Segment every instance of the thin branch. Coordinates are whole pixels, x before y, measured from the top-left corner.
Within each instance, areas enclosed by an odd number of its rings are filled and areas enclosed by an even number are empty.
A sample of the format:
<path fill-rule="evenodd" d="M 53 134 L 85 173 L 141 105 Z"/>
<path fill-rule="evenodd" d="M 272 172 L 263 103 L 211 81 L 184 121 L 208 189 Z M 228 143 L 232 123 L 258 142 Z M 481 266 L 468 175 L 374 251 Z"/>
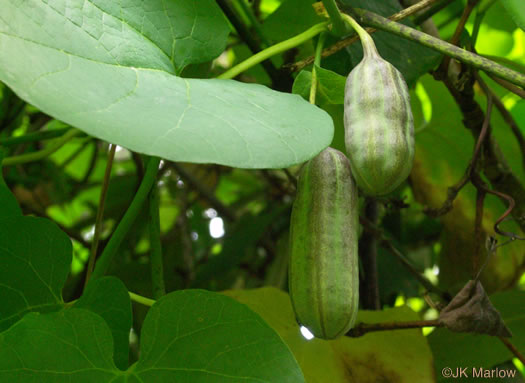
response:
<path fill-rule="evenodd" d="M 354 12 L 359 15 L 361 21 L 367 24 L 415 42 L 461 61 L 474 67 L 495 75 L 525 88 L 525 74 L 520 73 L 499 64 L 495 62 L 446 42 L 404 25 L 387 19 L 374 13 L 361 9 L 354 9 Z"/>
<path fill-rule="evenodd" d="M 474 228 L 474 250 L 472 258 L 472 277 L 471 279 L 475 280 L 477 275 L 480 270 L 481 251 L 483 242 L 483 231 L 482 224 L 483 216 L 484 204 L 486 193 L 480 188 L 477 189 L 476 204 L 476 208 Z"/>
<path fill-rule="evenodd" d="M 360 298 L 363 308 L 369 310 L 381 310 L 380 302 L 377 263 L 377 239 L 375 234 L 369 231 L 364 231 L 359 241 L 359 258 L 363 267 L 364 277 L 360 284 Z M 366 218 L 372 225 L 377 226 L 379 217 L 378 210 L 378 202 L 374 199 L 369 197 L 365 199 L 365 206 L 364 213 Z"/>
<path fill-rule="evenodd" d="M 440 0 L 423 0 L 418 3 L 399 12 L 389 17 L 389 19 L 397 21 L 405 18 L 435 3 Z M 359 36 L 354 35 L 338 42 L 328 48 L 324 49 L 321 55 L 323 57 L 327 57 L 334 54 L 348 46 L 359 40 Z M 311 56 L 306 59 L 296 62 L 296 63 L 284 65 L 283 68 L 290 72 L 296 72 L 313 63 L 315 59 L 315 56 Z M 370 34 L 374 33 L 377 30 L 373 28 L 366 28 L 366 31 Z"/>
<path fill-rule="evenodd" d="M 460 37 L 464 30 L 466 24 L 468 20 L 478 1 L 477 0 L 469 1 L 464 9 L 456 28 L 454 33 L 449 43 L 457 47 L 460 40 Z M 441 63 L 441 71 L 446 72 L 449 66 L 451 58 L 445 55 Z"/>
<path fill-rule="evenodd" d="M 511 114 L 507 109 L 501 100 L 486 84 L 481 77 L 478 77 L 477 80 L 482 86 L 483 91 L 488 93 L 484 93 L 488 96 L 490 94 L 494 104 L 500 113 L 506 123 L 508 124 L 516 138 L 521 152 L 524 170 L 525 168 L 525 139 L 518 125 Z"/>
<path fill-rule="evenodd" d="M 423 275 L 417 270 L 414 267 L 410 262 L 391 242 L 383 233 L 383 231 L 375 226 L 365 218 L 360 216 L 360 223 L 363 225 L 364 229 L 374 234 L 378 238 L 380 245 L 386 249 L 399 260 L 427 291 L 432 292 L 439 296 L 443 300 L 448 302 L 451 298 L 449 294 L 440 290 L 439 288 L 434 285 Z"/>
<path fill-rule="evenodd" d="M 429 327 L 444 327 L 443 323 L 439 322 L 439 320 L 423 320 L 419 321 L 395 322 L 371 323 L 359 323 L 346 333 L 345 335 L 351 337 L 360 337 L 364 335 L 369 332 L 385 331 L 396 330 L 411 329 Z"/>
<path fill-rule="evenodd" d="M 517 359 L 519 359 L 525 366 L 525 357 L 508 339 L 503 337 L 499 337 L 499 338 L 504 345 L 512 352 Z"/>
<path fill-rule="evenodd" d="M 503 79 L 497 77 L 488 73 L 488 76 L 494 81 L 504 88 L 517 95 L 522 98 L 525 98 L 525 90 L 515 85 L 510 82 Z"/>
<path fill-rule="evenodd" d="M 470 179 L 470 165 L 469 165 L 463 176 L 458 183 L 452 186 L 448 187 L 447 192 L 447 198 L 444 202 L 441 207 L 437 208 L 431 208 L 427 207 L 422 211 L 429 216 L 435 218 L 439 217 L 447 213 L 452 209 L 454 201 L 461 190 L 467 184 Z"/>
<path fill-rule="evenodd" d="M 94 229 L 94 234 L 90 256 L 88 263 L 84 286 L 87 286 L 89 280 L 93 271 L 99 243 L 103 220 L 103 216 L 105 204 L 113 162 L 116 150 L 116 144 L 110 144 L 107 162 L 99 198 L 99 202 Z"/>
<path fill-rule="evenodd" d="M 419 25 L 423 24 L 424 22 L 428 20 L 435 14 L 439 12 L 445 8 L 456 0 L 445 0 L 443 1 L 438 3 L 431 6 L 427 9 L 419 13 L 415 16 L 413 20 L 414 24 Z"/>

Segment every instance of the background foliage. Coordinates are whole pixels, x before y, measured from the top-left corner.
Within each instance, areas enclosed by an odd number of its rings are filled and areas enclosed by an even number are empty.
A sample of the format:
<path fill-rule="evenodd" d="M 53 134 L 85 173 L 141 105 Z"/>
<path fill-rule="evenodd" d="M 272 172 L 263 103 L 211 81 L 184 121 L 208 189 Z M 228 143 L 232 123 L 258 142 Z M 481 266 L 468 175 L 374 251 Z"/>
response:
<path fill-rule="evenodd" d="M 0 147 L 3 162 L 0 195 L 0 381 L 156 382 L 161 381 L 202 382 L 378 382 L 430 382 L 443 380 L 442 368 L 480 367 L 524 371 L 523 364 L 494 336 L 453 333 L 444 328 L 383 331 L 334 341 L 308 340 L 299 331 L 287 293 L 287 249 L 289 220 L 299 166 L 329 145 L 344 152 L 343 97 L 345 77 L 363 56 L 358 42 L 315 63 L 318 82 L 316 105 L 309 104 L 313 65 L 290 71 L 290 65 L 313 56 L 319 37 L 309 38 L 230 79 L 216 79 L 257 52 L 297 35 L 325 20 L 309 6 L 315 1 L 294 0 L 228 1 L 67 1 L 5 0 L 0 17 Z M 382 242 L 378 240 L 377 261 L 380 307 L 370 307 L 362 299 L 358 322 L 371 323 L 436 319 L 437 289 L 453 297 L 473 275 L 473 254 L 481 252 L 481 282 L 513 335 L 511 343 L 523 354 L 525 347 L 525 241 L 509 241 L 487 260 L 486 244 L 494 237 L 500 245 L 509 239 L 494 232 L 494 223 L 506 210 L 507 202 L 491 194 L 485 198 L 480 237 L 475 238 L 476 188 L 470 183 L 459 193 L 450 212 L 439 217 L 428 213 L 447 200 L 447 188 L 457 183 L 467 170 L 479 132 L 469 126 L 469 114 L 439 76 L 442 54 L 384 31 L 372 34 L 381 55 L 403 73 L 410 87 L 416 132 L 416 158 L 410 178 L 391 195 L 378 200 L 378 224 L 386 241 L 404 255 L 410 265 L 434 284 L 430 294 Z M 461 34 L 459 44 L 525 74 L 525 8 L 519 0 L 479 1 Z M 518 139 L 525 134 L 525 101 L 480 70 L 479 74 L 503 106 L 491 111 L 491 147 L 504 166 L 483 174 L 483 181 L 500 191 L 509 174 L 525 189 L 525 145 Z M 137 212 L 104 276 L 84 285 L 110 149 L 107 142 L 118 144 L 107 191 L 97 253 L 100 257 L 139 190 L 152 156 L 161 158 L 155 184 L 158 200 L 150 194 Z M 467 0 L 445 1 L 426 23 L 418 14 L 402 22 L 450 40 L 467 5 Z M 345 0 L 338 3 L 343 12 L 360 6 L 385 16 L 397 13 L 410 2 Z M 465 85 L 483 115 L 487 99 L 479 84 L 457 76 Z M 502 230 L 523 237 L 523 219 L 515 216 L 499 225 Z M 156 240 L 160 241 L 162 268 L 153 260 Z M 525 212 L 525 193 L 517 201 L 516 211 Z M 341 38 L 328 34 L 324 46 L 330 47 Z M 159 238 L 152 216 L 158 201 Z M 469 68 L 456 65 L 461 75 Z M 159 275 L 167 294 L 159 288 Z"/>

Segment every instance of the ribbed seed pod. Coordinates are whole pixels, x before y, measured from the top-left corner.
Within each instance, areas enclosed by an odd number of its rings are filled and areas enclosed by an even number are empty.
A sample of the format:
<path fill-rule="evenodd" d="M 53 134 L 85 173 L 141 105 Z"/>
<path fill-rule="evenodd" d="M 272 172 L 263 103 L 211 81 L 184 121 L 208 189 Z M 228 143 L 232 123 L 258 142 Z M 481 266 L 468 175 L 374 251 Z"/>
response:
<path fill-rule="evenodd" d="M 374 196 L 387 194 L 392 191 L 407 178 L 412 168 L 414 153 L 413 119 L 408 88 L 402 74 L 392 65 L 380 57 L 370 36 L 364 30 L 358 31 L 363 45 L 364 55 L 363 59 L 349 74 L 346 81 L 344 110 L 345 144 L 354 176 L 358 185 L 366 194 Z"/>
<path fill-rule="evenodd" d="M 317 338 L 334 339 L 346 333 L 354 324 L 358 308 L 358 198 L 357 187 L 352 177 L 349 161 L 342 152 L 329 147 L 304 165 L 299 177 L 297 191 L 292 211 L 290 230 L 289 292 L 298 322 L 309 329 Z"/>

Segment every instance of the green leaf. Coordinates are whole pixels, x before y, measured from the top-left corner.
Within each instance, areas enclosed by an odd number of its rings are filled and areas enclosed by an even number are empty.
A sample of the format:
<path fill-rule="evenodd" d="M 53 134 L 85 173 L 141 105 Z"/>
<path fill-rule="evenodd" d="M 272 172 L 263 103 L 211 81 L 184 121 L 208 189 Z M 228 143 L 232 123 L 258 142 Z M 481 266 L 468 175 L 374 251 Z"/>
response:
<path fill-rule="evenodd" d="M 128 367 L 129 362 L 128 358 L 129 352 L 129 334 L 132 322 L 131 304 L 128 291 L 123 283 L 120 279 L 113 277 L 103 277 L 90 282 L 87 286 L 79 300 L 74 304 L 74 308 L 89 310 L 99 315 L 105 320 L 111 331 L 114 342 L 114 355 L 115 363 L 119 369 L 124 370 Z"/>
<path fill-rule="evenodd" d="M 315 0 L 284 0 L 278 9 L 265 19 L 262 28 L 265 36 L 276 42 L 290 38 L 302 32 L 314 24 L 324 21 L 321 17 L 316 14 L 312 6 Z"/>
<path fill-rule="evenodd" d="M 183 79 L 175 76 L 175 67 L 160 46 L 114 14 L 119 7 L 111 3 L 106 11 L 96 7 L 92 1 L 55 4 L 32 0 L 21 2 L 10 0 L 3 5 L 0 23 L 0 44 L 3 54 L 0 58 L 0 78 L 24 99 L 49 114 L 92 135 L 135 151 L 176 161 L 214 163 L 247 168 L 279 168 L 303 162 L 314 156 L 330 143 L 333 133 L 333 125 L 328 115 L 297 96 L 273 91 L 261 85 L 242 83 L 230 80 Z M 174 13 L 175 21 L 187 22 L 187 15 Z M 210 28 L 209 33 L 218 32 Z"/>
<path fill-rule="evenodd" d="M 63 304 L 61 292 L 71 266 L 72 248 L 71 240 L 53 222 L 41 218 L 17 216 L 13 216 L 0 219 L 0 276 L 0 331 L 5 330 L 29 311 L 47 312 L 59 310 Z"/>
<path fill-rule="evenodd" d="M 262 317 L 270 326 L 277 331 L 293 352 L 302 369 L 308 382 L 317 383 L 331 382 L 331 383 L 392 381 L 399 382 L 433 382 L 432 355 L 426 339 L 419 330 L 385 331 L 371 333 L 359 338 L 344 337 L 331 341 L 317 339 L 307 340 L 302 336 L 293 312 L 289 296 L 278 289 L 266 287 L 254 290 L 232 290 L 224 293 L 244 303 Z M 418 320 L 418 315 L 405 306 L 381 311 L 359 311 L 357 322 L 375 323 L 380 322 Z"/>
<path fill-rule="evenodd" d="M 22 214 L 21 210 L 16 199 L 7 186 L 4 181 L 1 172 L 0 175 L 0 217 L 4 218 L 13 215 L 17 216 Z M 1 169 L 1 157 L 0 159 L 0 171 Z"/>
<path fill-rule="evenodd" d="M 88 310 L 72 308 L 57 313 L 45 314 L 30 313 L 5 332 L 0 334 L 0 382 L 78 382 L 82 383 L 137 382 L 147 383 L 172 382 L 212 383 L 216 382 L 295 383 L 305 382 L 302 373 L 290 351 L 275 332 L 257 315 L 243 305 L 224 295 L 204 291 L 186 290 L 166 295 L 152 306 L 142 328 L 140 360 L 126 371 L 117 370 L 112 360 L 113 344 L 110 329 L 102 318 Z"/>
<path fill-rule="evenodd" d="M 513 355 L 497 337 L 462 333 L 454 333 L 446 329 L 440 328 L 431 333 L 428 338 L 434 357 L 437 376 L 443 378 L 439 372 L 445 367 L 451 367 L 454 371 L 456 367 L 464 367 L 489 368 L 513 358 Z M 523 313 L 523 302 L 525 302 L 525 291 L 513 290 L 495 294 L 490 297 L 491 301 L 500 313 L 504 321 L 514 335 L 509 339 L 518 350 L 525 350 L 525 317 Z"/>
<path fill-rule="evenodd" d="M 344 91 L 346 82 L 346 78 L 332 71 L 316 66 L 316 68 L 319 84 L 318 91 L 321 98 L 320 102 L 325 103 L 340 105 L 344 104 Z"/>
<path fill-rule="evenodd" d="M 258 382 L 303 382 L 302 374 L 290 351 L 275 332 L 258 316 L 246 307 L 223 295 L 200 290 L 187 290 L 169 294 L 158 301 L 150 310 L 142 328 L 141 357 L 134 370 L 136 375 L 147 382 L 166 381 L 174 381 L 204 383 L 235 381 Z M 163 333 L 159 333 L 157 329 L 163 329 Z"/>
<path fill-rule="evenodd" d="M 346 78 L 332 71 L 320 67 L 316 65 L 318 84 L 316 99 L 316 103 L 323 105 L 329 104 L 340 105 L 344 104 L 344 93 Z M 293 93 L 298 94 L 307 100 L 309 99 L 312 77 L 312 73 L 303 69 L 295 79 L 292 90 Z"/>
<path fill-rule="evenodd" d="M 306 70 L 302 70 L 296 77 L 294 81 L 292 89 L 292 93 L 297 94 L 304 98 L 305 100 L 309 100 L 310 90 L 311 85 L 312 81 L 312 75 L 311 71 Z"/>
<path fill-rule="evenodd" d="M 79 309 L 70 309 L 56 313 L 44 314 L 30 313 L 4 333 L 0 333 L 0 381 L 13 383 L 38 382 L 76 382 L 80 383 L 101 382 L 109 382 L 121 372 L 114 366 L 112 357 L 113 347 L 113 342 L 109 328 L 100 316 L 87 310 Z"/>
<path fill-rule="evenodd" d="M 525 31 L 525 3 L 521 0 L 501 0 L 501 1 L 508 13 L 512 18 L 516 25 Z"/>

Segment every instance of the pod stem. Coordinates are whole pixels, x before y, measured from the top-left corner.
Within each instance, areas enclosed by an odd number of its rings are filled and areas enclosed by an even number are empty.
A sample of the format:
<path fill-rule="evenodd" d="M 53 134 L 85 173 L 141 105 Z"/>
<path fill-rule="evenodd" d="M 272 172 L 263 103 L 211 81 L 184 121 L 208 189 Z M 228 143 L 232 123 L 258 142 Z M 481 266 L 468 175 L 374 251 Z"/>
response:
<path fill-rule="evenodd" d="M 343 17 L 347 22 L 358 34 L 362 44 L 364 55 L 364 57 L 370 57 L 378 55 L 378 53 L 374 42 L 372 38 L 368 32 L 358 24 L 356 20 L 349 15 L 345 14 L 342 14 Z"/>

